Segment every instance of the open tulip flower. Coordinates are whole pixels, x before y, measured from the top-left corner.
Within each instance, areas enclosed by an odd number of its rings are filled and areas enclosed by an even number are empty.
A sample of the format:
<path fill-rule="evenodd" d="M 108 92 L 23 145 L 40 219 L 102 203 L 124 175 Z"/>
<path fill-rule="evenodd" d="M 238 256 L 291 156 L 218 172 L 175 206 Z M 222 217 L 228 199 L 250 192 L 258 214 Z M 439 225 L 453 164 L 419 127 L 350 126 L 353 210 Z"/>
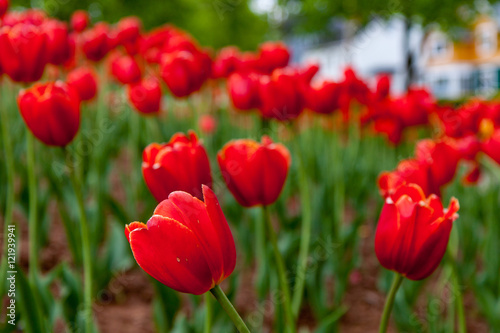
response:
<path fill-rule="evenodd" d="M 190 131 L 187 136 L 181 133 L 175 134 L 168 143 L 164 144 L 153 143 L 146 147 L 143 153 L 143 159 L 142 168 L 144 179 L 149 189 L 158 202 L 167 198 L 172 191 L 185 191 L 201 199 L 201 185 L 212 186 L 212 179 L 208 157 L 204 147 L 202 146 L 194 132 Z"/>
<path fill-rule="evenodd" d="M 142 269 L 157 280 L 176 291 L 198 295 L 205 293 L 219 284 L 233 272 L 236 262 L 236 252 L 233 237 L 215 194 L 209 187 L 203 185 L 203 192 L 204 202 L 185 192 L 178 191 L 170 194 L 168 198 L 160 203 L 147 223 L 134 222 L 126 226 L 125 233 L 137 262 Z"/>
<path fill-rule="evenodd" d="M 420 280 L 429 276 L 438 266 L 446 250 L 453 222 L 458 216 L 459 202 L 453 197 L 448 208 L 444 210 L 439 198 L 435 194 L 426 198 L 421 188 L 414 184 L 401 186 L 392 196 L 387 198 L 379 219 L 375 239 L 375 254 L 383 267 L 395 271 L 411 280 Z"/>
<path fill-rule="evenodd" d="M 291 161 L 290 153 L 286 147 L 280 144 L 274 143 L 269 137 L 264 136 L 261 143 L 248 139 L 243 139 L 231 141 L 224 146 L 218 154 L 218 162 L 225 181 L 229 189 L 239 203 L 245 207 L 250 207 L 258 205 L 266 206 L 275 202 L 281 192 L 286 180 Z"/>
<path fill-rule="evenodd" d="M 28 127 L 35 137 L 47 145 L 54 146 L 65 146 L 69 144 L 77 134 L 80 124 L 80 100 L 77 91 L 73 88 L 62 81 L 50 82 L 52 83 L 37 84 L 26 90 L 21 91 L 18 98 L 18 103 L 21 114 Z"/>

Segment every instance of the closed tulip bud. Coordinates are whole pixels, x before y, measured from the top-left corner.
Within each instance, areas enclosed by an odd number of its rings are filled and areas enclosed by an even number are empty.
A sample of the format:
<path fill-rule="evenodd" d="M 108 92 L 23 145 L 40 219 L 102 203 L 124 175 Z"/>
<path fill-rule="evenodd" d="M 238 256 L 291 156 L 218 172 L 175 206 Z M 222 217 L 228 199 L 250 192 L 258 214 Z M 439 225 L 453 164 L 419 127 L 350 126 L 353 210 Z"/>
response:
<path fill-rule="evenodd" d="M 136 60 L 132 56 L 126 55 L 118 56 L 111 60 L 111 73 L 116 80 L 123 84 L 129 84 L 138 82 L 141 78 L 142 73 L 140 68 Z"/>
<path fill-rule="evenodd" d="M 429 139 L 418 141 L 416 148 L 416 159 L 426 163 L 429 169 L 429 175 L 436 187 L 441 187 L 452 181 L 456 173 L 459 161 L 461 157 L 459 152 L 452 142 L 448 142 L 443 140 L 439 141 L 434 141 Z"/>
<path fill-rule="evenodd" d="M 199 126 L 201 131 L 205 134 L 211 134 L 216 130 L 217 126 L 217 122 L 215 118 L 211 115 L 206 114 L 206 115 L 201 116 L 199 120 Z"/>
<path fill-rule="evenodd" d="M 448 208 L 444 210 L 439 198 L 435 194 L 426 198 L 420 187 L 414 184 L 410 184 L 398 188 L 395 193 L 386 200 L 379 219 L 375 236 L 375 253 L 381 265 L 387 269 L 392 270 L 412 280 L 421 280 L 432 274 L 439 264 L 445 253 L 453 223 L 458 217 L 459 202 L 453 197 Z"/>
<path fill-rule="evenodd" d="M 248 139 L 243 139 L 231 141 L 225 145 L 217 155 L 219 166 L 227 186 L 237 201 L 244 207 L 250 207 L 258 205 L 269 205 L 275 202 L 282 190 L 286 180 L 291 161 L 290 153 L 286 147 L 280 144 L 274 143 L 269 137 L 264 136 L 261 143 Z"/>
<path fill-rule="evenodd" d="M 385 99 L 390 96 L 389 95 L 390 91 L 390 86 L 391 84 L 389 75 L 381 75 L 377 80 L 376 88 L 375 93 L 375 100 L 378 101 Z"/>
<path fill-rule="evenodd" d="M 26 124 L 35 137 L 36 137 L 45 144 L 51 146 L 65 146 L 69 144 L 77 134 L 80 123 L 80 103 L 77 91 L 61 81 L 51 82 L 52 83 L 36 84 L 28 89 L 21 91 L 18 98 L 18 105 L 22 116 Z"/>
<path fill-rule="evenodd" d="M 212 179 L 209 160 L 205 149 L 198 140 L 197 136 L 194 132 L 190 131 L 187 136 L 181 133 L 175 134 L 168 143 L 164 144 L 153 143 L 147 146 L 143 153 L 143 159 L 142 168 L 144 179 L 150 191 L 155 198 L 159 202 L 167 198 L 170 193 L 174 191 L 184 191 L 201 199 L 201 185 L 212 186 Z"/>
<path fill-rule="evenodd" d="M 135 43 L 141 34 L 142 24 L 141 20 L 137 17 L 132 16 L 123 18 L 118 22 L 117 27 L 117 37 L 120 44 L 122 45 L 130 43 Z"/>
<path fill-rule="evenodd" d="M 227 84 L 228 91 L 233 105 L 236 109 L 241 110 L 249 110 L 254 109 L 258 107 L 260 103 L 259 92 L 259 76 L 255 74 L 251 73 L 233 73 L 229 78 Z"/>
<path fill-rule="evenodd" d="M 96 24 L 93 28 L 85 31 L 82 35 L 83 42 L 82 43 L 82 50 L 86 57 L 88 59 L 92 61 L 97 62 L 103 59 L 108 53 L 112 48 L 112 42 L 110 38 L 110 31 L 108 25 L 105 23 L 101 22 Z"/>
<path fill-rule="evenodd" d="M 212 64 L 212 78 L 218 79 L 219 78 L 226 78 L 234 72 L 237 68 L 239 61 L 239 51 L 236 47 L 231 46 L 221 49 L 216 58 Z"/>
<path fill-rule="evenodd" d="M 71 55 L 71 49 L 67 26 L 65 23 L 55 20 L 48 20 L 43 24 L 43 28 L 47 33 L 48 38 L 47 41 L 47 52 L 49 55 L 49 63 L 56 65 L 61 65 L 67 61 L 68 61 Z"/>
<path fill-rule="evenodd" d="M 15 82 L 33 82 L 37 81 L 41 78 L 48 60 L 47 55 L 47 34 L 38 27 L 31 24 L 18 24 L 13 27 L 7 26 L 0 28 L 0 65 L 5 73 Z"/>
<path fill-rule="evenodd" d="M 86 29 L 90 21 L 90 19 L 87 12 L 83 10 L 76 10 L 72 15 L 70 21 L 71 27 L 74 31 L 79 32 L 81 32 Z"/>
<path fill-rule="evenodd" d="M 339 101 L 342 90 L 340 85 L 334 82 L 324 81 L 321 85 L 317 86 L 312 86 L 306 90 L 305 97 L 307 107 L 313 111 L 322 114 L 330 114 L 339 108 Z"/>
<path fill-rule="evenodd" d="M 129 100 L 138 112 L 145 114 L 151 114 L 158 113 L 161 108 L 161 104 L 162 94 L 160 84 L 157 78 L 153 77 L 147 77 L 136 83 L 132 84 L 128 86 L 128 96 Z"/>
<path fill-rule="evenodd" d="M 81 101 L 85 101 L 93 99 L 97 93 L 97 77 L 94 71 L 90 68 L 85 67 L 81 67 L 73 70 L 68 74 L 67 79 L 67 83 L 77 91 Z"/>
<path fill-rule="evenodd" d="M 292 120 L 298 117 L 304 108 L 304 99 L 302 95 L 302 86 L 303 82 L 300 80 L 297 72 L 278 69 L 270 76 L 265 76 L 261 77 L 259 88 L 260 104 L 259 109 L 263 117 L 268 119 L 273 118 L 282 121 Z"/>
<path fill-rule="evenodd" d="M 173 95 L 180 98 L 185 97 L 200 89 L 204 81 L 208 76 L 210 68 L 207 70 L 208 63 L 205 56 L 200 54 L 187 51 L 176 51 L 163 56 L 161 66 L 161 76 L 169 88 Z"/>
<path fill-rule="evenodd" d="M 278 68 L 282 68 L 287 66 L 290 59 L 290 53 L 287 47 L 284 43 L 280 42 L 267 42 L 260 45 L 259 49 L 259 53 L 257 62 L 257 66 L 259 70 L 263 73 L 267 74 L 271 74 L 274 70 Z"/>
<path fill-rule="evenodd" d="M 137 263 L 144 271 L 163 284 L 179 292 L 200 295 L 210 290 L 227 278 L 234 270 L 236 263 L 236 250 L 232 234 L 216 196 L 209 187 L 203 186 L 203 201 L 185 192 L 173 192 L 157 206 L 152 216 L 146 224 L 134 222 L 126 226 L 125 234 Z"/>

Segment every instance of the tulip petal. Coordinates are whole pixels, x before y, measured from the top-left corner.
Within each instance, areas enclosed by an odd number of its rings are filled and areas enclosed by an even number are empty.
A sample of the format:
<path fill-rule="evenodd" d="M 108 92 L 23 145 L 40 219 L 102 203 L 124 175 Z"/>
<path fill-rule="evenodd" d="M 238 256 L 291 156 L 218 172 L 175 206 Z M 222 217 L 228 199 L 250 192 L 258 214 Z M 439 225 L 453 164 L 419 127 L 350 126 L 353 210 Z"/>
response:
<path fill-rule="evenodd" d="M 213 287 L 212 274 L 204 256 L 200 252 L 201 244 L 191 229 L 175 220 L 158 215 L 154 215 L 147 223 L 147 228 L 135 228 L 128 234 L 132 251 L 137 262 L 142 269 L 160 282 L 177 291 L 198 295 L 206 292 Z"/>

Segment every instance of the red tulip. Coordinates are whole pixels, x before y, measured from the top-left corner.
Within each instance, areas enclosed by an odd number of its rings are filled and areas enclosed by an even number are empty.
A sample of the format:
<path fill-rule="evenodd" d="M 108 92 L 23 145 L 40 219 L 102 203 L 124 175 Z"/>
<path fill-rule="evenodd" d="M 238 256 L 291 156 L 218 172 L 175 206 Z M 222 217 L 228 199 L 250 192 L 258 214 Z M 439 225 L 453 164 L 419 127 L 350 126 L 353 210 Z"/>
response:
<path fill-rule="evenodd" d="M 118 22 L 117 27 L 117 36 L 118 44 L 123 45 L 128 54 L 133 55 L 138 53 L 140 47 L 139 42 L 141 36 L 142 24 L 141 20 L 137 17 L 132 16 L 123 18 Z"/>
<path fill-rule="evenodd" d="M 279 69 L 274 71 L 271 76 L 265 76 L 261 77 L 259 88 L 260 104 L 259 109 L 263 117 L 268 119 L 272 118 L 284 121 L 294 119 L 300 115 L 304 108 L 304 102 L 301 89 L 303 84 L 301 81 L 297 72 L 292 70 L 285 70 Z"/>
<path fill-rule="evenodd" d="M 237 70 L 238 65 L 239 61 L 239 51 L 236 47 L 230 46 L 221 49 L 216 58 L 212 64 L 212 78 L 218 79 L 219 78 L 226 78 L 230 75 Z"/>
<path fill-rule="evenodd" d="M 13 81 L 20 82 L 31 82 L 38 81 L 42 76 L 45 67 L 47 63 L 47 34 L 38 27 L 31 24 L 18 24 L 13 27 L 5 26 L 0 29 L 0 66 L 3 70 Z"/>
<path fill-rule="evenodd" d="M 8 9 L 9 5 L 9 0 L 0 0 L 0 18 L 2 18 L 4 16 Z"/>
<path fill-rule="evenodd" d="M 459 161 L 461 157 L 459 152 L 455 146 L 450 142 L 442 140 L 438 141 L 434 141 L 429 139 L 418 141 L 416 148 L 416 156 L 417 160 L 421 161 L 428 165 L 429 175 L 436 187 L 441 187 L 452 181 L 456 173 Z"/>
<path fill-rule="evenodd" d="M 55 20 L 49 20 L 43 23 L 43 28 L 47 33 L 48 38 L 47 41 L 47 52 L 49 55 L 49 63 L 56 65 L 61 65 L 69 59 L 71 55 L 71 49 L 69 37 L 67 27 L 65 23 Z"/>
<path fill-rule="evenodd" d="M 128 90 L 128 96 L 129 100 L 138 111 L 145 114 L 158 113 L 161 108 L 162 91 L 158 79 L 154 77 L 147 77 L 136 83 L 129 85 Z"/>
<path fill-rule="evenodd" d="M 123 55 L 121 56 L 117 56 L 112 59 L 110 65 L 111 69 L 111 73 L 120 83 L 125 84 L 129 84 L 138 82 L 141 78 L 142 73 L 140 68 L 137 62 L 134 57 L 127 55 Z"/>
<path fill-rule="evenodd" d="M 458 216 L 459 202 L 453 197 L 448 208 L 444 210 L 439 198 L 435 194 L 426 198 L 420 187 L 414 184 L 410 184 L 399 188 L 391 197 L 387 198 L 378 222 L 375 238 L 375 252 L 380 264 L 387 269 L 395 271 L 412 280 L 420 280 L 429 276 L 437 267 L 445 254 L 453 222 Z"/>
<path fill-rule="evenodd" d="M 219 166 L 227 186 L 235 198 L 242 206 L 249 207 L 260 205 L 269 205 L 275 202 L 281 192 L 287 177 L 288 172 L 291 162 L 290 154 L 286 147 L 280 144 L 273 143 L 269 137 L 263 136 L 261 145 L 255 141 L 248 139 L 243 139 L 231 141 L 225 145 L 217 155 Z"/>
<path fill-rule="evenodd" d="M 65 146 L 71 142 L 76 135 L 78 131 L 80 123 L 80 103 L 77 91 L 61 81 L 51 82 L 52 83 L 36 84 L 28 89 L 21 91 L 18 98 L 18 103 L 21 114 L 30 131 L 41 141 L 47 145 L 54 146 Z"/>
<path fill-rule="evenodd" d="M 311 110 L 318 113 L 323 114 L 330 114 L 339 108 L 340 95 L 342 91 L 340 85 L 334 82 L 324 81 L 320 86 L 316 85 L 308 87 L 305 94 L 306 106 Z"/>
<path fill-rule="evenodd" d="M 290 58 L 290 53 L 287 47 L 284 43 L 280 42 L 267 42 L 260 45 L 259 49 L 259 53 L 257 61 L 257 66 L 260 71 L 265 74 L 271 74 L 274 70 L 278 68 L 282 68 L 287 66 Z"/>
<path fill-rule="evenodd" d="M 375 93 L 375 100 L 380 101 L 385 99 L 389 97 L 390 90 L 390 86 L 391 84 L 389 75 L 381 75 L 377 80 L 376 88 Z"/>
<path fill-rule="evenodd" d="M 72 29 L 77 32 L 82 32 L 88 25 L 90 21 L 89 17 L 87 12 L 83 10 L 77 10 L 72 14 L 70 22 L 71 24 Z"/>
<path fill-rule="evenodd" d="M 496 129 L 493 133 L 491 137 L 484 142 L 482 146 L 482 151 L 497 163 L 500 164 L 500 129 Z"/>
<path fill-rule="evenodd" d="M 149 189 L 158 202 L 167 198 L 172 191 L 185 191 L 201 199 L 201 185 L 212 186 L 212 179 L 209 160 L 206 152 L 204 148 L 200 143 L 195 133 L 190 131 L 187 136 L 180 133 L 174 135 L 168 143 L 164 144 L 153 143 L 146 147 L 143 153 L 143 157 L 142 170 L 145 181 Z"/>
<path fill-rule="evenodd" d="M 226 279 L 234 270 L 236 262 L 236 250 L 232 234 L 216 196 L 209 187 L 203 186 L 203 202 L 185 192 L 177 191 L 172 193 L 157 206 L 152 216 L 146 224 L 139 222 L 134 222 L 126 226 L 125 234 L 130 244 L 134 257 L 141 268 L 155 279 L 176 291 L 198 295 L 205 293 Z"/>
<path fill-rule="evenodd" d="M 85 31 L 82 35 L 83 42 L 82 47 L 83 52 L 89 60 L 97 62 L 103 59 L 108 53 L 112 48 L 112 42 L 110 38 L 110 33 L 108 25 L 101 22 L 96 24 L 93 28 Z"/>
<path fill-rule="evenodd" d="M 258 107 L 260 103 L 259 92 L 259 75 L 252 73 L 234 73 L 229 76 L 227 83 L 228 92 L 232 102 L 235 108 L 239 110 L 250 110 Z"/>
<path fill-rule="evenodd" d="M 185 97 L 200 89 L 205 80 L 208 78 L 210 70 L 210 58 L 207 62 L 206 55 L 199 53 L 193 53 L 186 51 L 177 51 L 163 55 L 161 67 L 161 76 L 174 96 L 179 97 Z"/>
<path fill-rule="evenodd" d="M 429 177 L 429 172 L 427 164 L 425 162 L 414 159 L 407 159 L 399 162 L 396 169 L 391 172 L 384 172 L 379 176 L 378 183 L 381 195 L 386 198 L 394 194 L 397 189 L 403 185 L 412 183 L 418 185 L 426 195 L 435 194 L 440 194 L 439 189 L 434 185 Z"/>
<path fill-rule="evenodd" d="M 212 116 L 207 114 L 202 116 L 201 116 L 199 120 L 199 124 L 200 130 L 205 134 L 211 135 L 216 129 L 217 127 L 217 122 L 215 118 Z"/>
<path fill-rule="evenodd" d="M 85 67 L 81 67 L 71 71 L 67 77 L 67 83 L 77 91 L 81 101 L 85 101 L 93 99 L 97 93 L 97 77 L 94 71 L 90 68 Z"/>

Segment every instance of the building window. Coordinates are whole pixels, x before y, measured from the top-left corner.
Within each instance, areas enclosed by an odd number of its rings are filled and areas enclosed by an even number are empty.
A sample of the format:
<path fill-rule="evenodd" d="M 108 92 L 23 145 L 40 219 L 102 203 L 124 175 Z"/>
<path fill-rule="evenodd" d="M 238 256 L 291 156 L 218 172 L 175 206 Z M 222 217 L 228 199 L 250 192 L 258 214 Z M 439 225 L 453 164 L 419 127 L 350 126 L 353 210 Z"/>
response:
<path fill-rule="evenodd" d="M 448 48 L 448 44 L 445 38 L 439 38 L 435 40 L 432 47 L 432 56 L 435 57 L 441 57 L 447 53 Z"/>
<path fill-rule="evenodd" d="M 444 97 L 447 95 L 449 83 L 449 80 L 446 78 L 441 77 L 436 80 L 434 84 L 434 94 L 438 97 Z"/>
<path fill-rule="evenodd" d="M 479 26 L 476 30 L 475 43 L 476 47 L 476 51 L 479 55 L 486 56 L 493 55 L 497 48 L 497 32 L 495 27 L 489 24 L 484 24 Z"/>

